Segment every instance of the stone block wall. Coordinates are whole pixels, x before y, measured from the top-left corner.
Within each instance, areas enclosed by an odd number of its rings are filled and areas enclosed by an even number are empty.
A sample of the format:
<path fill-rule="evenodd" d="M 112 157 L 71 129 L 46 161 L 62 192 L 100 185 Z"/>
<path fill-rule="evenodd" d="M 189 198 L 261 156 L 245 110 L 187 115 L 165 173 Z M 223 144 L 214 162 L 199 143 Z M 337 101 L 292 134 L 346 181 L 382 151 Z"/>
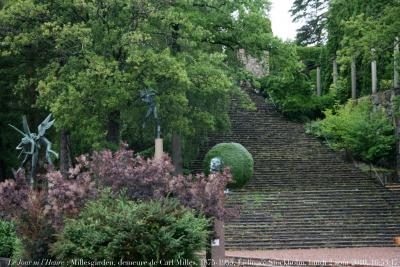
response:
<path fill-rule="evenodd" d="M 264 55 L 261 61 L 260 61 L 253 57 L 247 54 L 246 53 L 244 49 L 239 49 L 238 53 L 238 57 L 240 61 L 244 64 L 246 69 L 253 74 L 258 78 L 264 77 L 265 76 L 269 74 L 269 55 L 268 51 L 264 51 Z"/>
<path fill-rule="evenodd" d="M 389 90 L 381 91 L 371 95 L 359 98 L 359 100 L 362 99 L 370 99 L 373 105 L 375 110 L 382 108 L 384 109 L 389 117 L 390 118 L 394 120 L 394 100 L 396 96 L 400 96 L 400 90 L 398 89 L 391 89 L 393 90 Z"/>
<path fill-rule="evenodd" d="M 379 92 L 373 95 L 369 96 L 373 104 L 376 109 L 380 108 L 384 108 L 384 109 L 389 117 L 393 119 L 394 114 L 393 101 L 396 95 L 395 90 L 387 90 L 385 91 Z"/>
<path fill-rule="evenodd" d="M 400 117 L 396 116 L 394 100 L 396 96 L 400 96 L 400 88 L 390 90 L 382 91 L 372 95 L 368 96 L 371 100 L 374 106 L 374 109 L 384 108 L 384 109 L 389 117 L 393 122 L 394 127 L 395 125 L 395 135 L 399 138 L 396 142 L 396 178 L 392 179 L 400 183 Z"/>

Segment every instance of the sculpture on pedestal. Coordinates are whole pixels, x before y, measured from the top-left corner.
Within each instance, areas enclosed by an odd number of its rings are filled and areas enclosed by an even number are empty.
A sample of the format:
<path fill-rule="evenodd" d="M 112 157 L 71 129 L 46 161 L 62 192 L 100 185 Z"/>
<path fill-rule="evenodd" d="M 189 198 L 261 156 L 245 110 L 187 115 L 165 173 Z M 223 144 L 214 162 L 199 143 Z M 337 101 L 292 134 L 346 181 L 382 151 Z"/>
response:
<path fill-rule="evenodd" d="M 143 123 L 143 128 L 145 127 L 146 121 L 152 114 L 156 122 L 156 138 L 160 138 L 161 132 L 160 123 L 157 111 L 157 107 L 156 105 L 155 98 L 156 92 L 152 89 L 147 89 L 140 91 L 140 96 L 143 102 L 145 102 L 148 106 L 149 107 L 147 112 L 145 116 L 145 120 Z"/>
<path fill-rule="evenodd" d="M 155 149 L 155 153 L 154 158 L 157 159 L 161 159 L 163 154 L 163 141 L 161 138 L 161 131 L 160 122 L 157 111 L 157 107 L 155 99 L 156 93 L 153 89 L 146 89 L 141 91 L 140 92 L 140 96 L 142 101 L 146 103 L 149 107 L 144 120 L 143 124 L 143 128 L 145 127 L 146 121 L 152 114 L 156 122 L 156 128 Z"/>

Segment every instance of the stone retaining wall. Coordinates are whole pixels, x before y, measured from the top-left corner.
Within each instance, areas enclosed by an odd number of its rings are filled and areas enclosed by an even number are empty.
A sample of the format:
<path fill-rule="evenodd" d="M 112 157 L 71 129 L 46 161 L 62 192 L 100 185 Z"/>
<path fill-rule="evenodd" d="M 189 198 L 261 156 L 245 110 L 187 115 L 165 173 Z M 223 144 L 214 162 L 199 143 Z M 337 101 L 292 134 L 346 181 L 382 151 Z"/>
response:
<path fill-rule="evenodd" d="M 246 53 L 244 49 L 239 49 L 238 53 L 238 57 L 240 61 L 244 64 L 246 69 L 258 78 L 264 77 L 265 76 L 269 74 L 269 55 L 268 51 L 265 51 L 263 57 L 261 61 L 259 61 L 255 58 L 247 54 Z"/>
<path fill-rule="evenodd" d="M 394 105 L 393 103 L 396 96 L 400 96 L 400 89 L 394 89 L 390 90 L 387 90 L 379 92 L 375 94 L 359 98 L 362 99 L 366 99 L 366 98 L 370 99 L 375 109 L 382 108 L 386 111 L 387 115 L 392 119 L 394 119 Z"/>

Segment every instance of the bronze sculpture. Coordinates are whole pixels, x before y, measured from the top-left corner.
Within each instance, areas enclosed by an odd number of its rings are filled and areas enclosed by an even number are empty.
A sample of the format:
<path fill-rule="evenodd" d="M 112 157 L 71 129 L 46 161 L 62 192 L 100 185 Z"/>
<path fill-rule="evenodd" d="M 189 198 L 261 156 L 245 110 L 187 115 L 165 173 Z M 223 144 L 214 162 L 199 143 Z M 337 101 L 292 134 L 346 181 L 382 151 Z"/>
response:
<path fill-rule="evenodd" d="M 18 157 L 19 158 L 22 154 L 26 154 L 21 164 L 20 169 L 24 166 L 29 157 L 31 157 L 31 171 L 29 176 L 32 187 L 34 183 L 34 178 L 36 174 L 36 166 L 38 162 L 39 157 L 39 153 L 42 146 L 46 146 L 45 157 L 47 162 L 52 166 L 51 154 L 58 158 L 58 154 L 51 149 L 51 143 L 45 136 L 46 131 L 53 125 L 55 120 L 51 120 L 51 114 L 46 117 L 46 118 L 43 122 L 39 124 L 37 133 L 31 133 L 28 125 L 26 116 L 22 116 L 23 131 L 10 124 L 9 125 L 23 136 L 20 143 L 17 145 L 16 149 L 21 151 Z"/>
<path fill-rule="evenodd" d="M 144 129 L 146 121 L 150 116 L 152 113 L 156 123 L 156 138 L 160 138 L 161 132 L 160 121 L 158 116 L 156 103 L 155 100 L 156 92 L 152 89 L 146 89 L 141 91 L 140 92 L 140 96 L 143 102 L 145 102 L 149 107 L 144 119 L 143 126 Z"/>

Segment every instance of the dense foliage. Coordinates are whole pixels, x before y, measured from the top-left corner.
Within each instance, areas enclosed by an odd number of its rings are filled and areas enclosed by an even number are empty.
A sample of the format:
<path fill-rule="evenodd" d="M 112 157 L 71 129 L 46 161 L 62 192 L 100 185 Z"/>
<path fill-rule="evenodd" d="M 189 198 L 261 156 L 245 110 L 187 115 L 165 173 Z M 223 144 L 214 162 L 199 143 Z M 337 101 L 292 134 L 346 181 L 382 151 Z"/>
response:
<path fill-rule="evenodd" d="M 390 157 L 393 151 L 395 142 L 394 127 L 383 109 L 373 111 L 372 105 L 369 99 L 363 99 L 356 104 L 350 101 L 343 106 L 339 106 L 332 110 L 325 111 L 326 119 L 312 123 L 309 127 L 309 131 L 315 135 L 324 138 L 333 149 L 344 149 L 350 152 L 357 158 L 370 162 L 376 162 L 384 158 Z"/>
<path fill-rule="evenodd" d="M 13 255 L 15 251 L 19 241 L 17 237 L 15 226 L 12 222 L 1 220 L 0 221 L 0 245 L 1 243 L 0 250 L 0 257 L 7 258 L 11 258 Z"/>
<path fill-rule="evenodd" d="M 358 96 L 368 95 L 371 91 L 371 60 L 376 60 L 378 67 L 378 89 L 383 90 L 392 88 L 393 68 L 393 50 L 396 38 L 400 36 L 398 16 L 400 12 L 400 3 L 395 0 L 378 0 L 374 1 L 352 0 L 295 0 L 292 10 L 294 19 L 306 18 L 304 27 L 299 30 L 297 42 L 305 44 L 314 43 L 319 33 L 327 32 L 326 46 L 331 61 L 336 58 L 339 64 L 341 78 L 337 86 L 338 92 L 338 98 L 343 104 L 350 96 L 350 62 L 355 60 L 357 68 L 357 80 Z M 308 34 L 303 29 L 309 29 Z"/>
<path fill-rule="evenodd" d="M 326 54 L 323 48 L 301 48 L 289 43 L 277 43 L 277 47 L 270 52 L 270 67 L 271 71 L 270 75 L 260 79 L 261 90 L 265 97 L 284 113 L 288 117 L 298 120 L 306 120 L 315 118 L 321 116 L 323 110 L 333 106 L 335 94 L 329 90 L 329 83 L 330 79 L 329 74 L 325 73 L 325 77 L 322 84 L 323 88 L 323 96 L 319 98 L 316 94 L 316 77 L 315 70 L 318 65 L 322 64 L 326 65 Z"/>
<path fill-rule="evenodd" d="M 67 220 L 65 227 L 52 249 L 52 253 L 57 259 L 69 262 L 73 266 L 72 261 L 78 259 L 90 261 L 111 261 L 115 263 L 130 260 L 149 262 L 146 266 L 165 266 L 169 262 L 173 261 L 175 265 L 179 265 L 177 260 L 185 260 L 193 262 L 193 266 L 199 266 L 198 252 L 204 249 L 208 235 L 207 229 L 210 221 L 201 216 L 195 216 L 191 211 L 180 206 L 178 202 L 173 200 L 165 200 L 161 202 L 133 202 L 122 196 L 114 198 L 108 190 L 98 200 L 88 203 L 80 214 L 78 218 Z M 149 263 L 154 260 L 154 264 Z"/>
<path fill-rule="evenodd" d="M 236 56 L 239 48 L 256 57 L 271 46 L 272 34 L 267 12 L 269 5 L 269 0 L 243 1 L 221 0 L 177 1 L 108 0 L 82 1 L 50 0 L 18 0 L 5 2 L 0 8 L 0 73 L 2 77 L 0 97 L 0 150 L 0 176 L 4 179 L 4 168 L 10 169 L 15 166 L 14 147 L 18 138 L 5 126 L 23 114 L 28 114 L 32 124 L 37 123 L 43 115 L 52 112 L 56 119 L 56 132 L 51 140 L 60 140 L 61 161 L 66 162 L 71 152 L 73 157 L 91 150 L 109 147 L 117 149 L 120 139 L 126 141 L 138 151 L 150 148 L 153 144 L 154 132 L 154 122 L 150 120 L 144 130 L 142 126 L 147 107 L 140 101 L 139 92 L 145 88 L 153 88 L 157 93 L 156 99 L 167 152 L 173 152 L 175 166 L 181 165 L 181 150 L 195 150 L 199 140 L 208 132 L 223 131 L 229 127 L 228 115 L 230 95 L 240 93 L 237 82 L 243 69 Z"/>
<path fill-rule="evenodd" d="M 204 159 L 204 164 L 205 172 L 209 174 L 211 158 L 219 157 L 223 162 L 225 167 L 229 167 L 233 177 L 233 183 L 230 184 L 231 187 L 241 187 L 245 185 L 248 180 L 252 177 L 253 173 L 254 162 L 252 156 L 245 147 L 240 144 L 236 143 L 221 143 L 216 145 L 208 151 Z"/>
<path fill-rule="evenodd" d="M 327 7 L 329 3 L 329 0 L 294 0 L 293 5 L 291 9 L 292 16 L 294 22 L 299 22 L 301 21 L 305 23 L 301 28 L 297 30 L 296 40 L 298 44 L 303 45 L 319 45 L 326 41 L 326 34 L 327 12 Z"/>
<path fill-rule="evenodd" d="M 162 201 L 171 197 L 178 199 L 182 206 L 193 209 L 209 218 L 224 219 L 234 213 L 224 208 L 224 189 L 231 180 L 231 176 L 228 170 L 211 177 L 201 174 L 194 176 L 172 176 L 173 167 L 170 159 L 166 157 L 162 160 L 147 160 L 134 156 L 133 152 L 123 147 L 114 153 L 109 150 L 94 153 L 92 156 L 82 155 L 77 159 L 78 163 L 65 177 L 58 171 L 49 171 L 42 179 L 47 182 L 48 186 L 46 190 L 37 191 L 28 186 L 23 172 L 21 171 L 15 174 L 15 180 L 6 180 L 0 184 L 0 214 L 4 219 L 16 221 L 16 226 L 22 240 L 25 252 L 24 257 L 30 259 L 40 259 L 49 257 L 50 246 L 56 241 L 54 234 L 62 231 L 65 219 L 77 217 L 87 202 L 97 198 L 104 188 L 110 188 L 115 196 L 122 192 L 132 201 Z"/>

